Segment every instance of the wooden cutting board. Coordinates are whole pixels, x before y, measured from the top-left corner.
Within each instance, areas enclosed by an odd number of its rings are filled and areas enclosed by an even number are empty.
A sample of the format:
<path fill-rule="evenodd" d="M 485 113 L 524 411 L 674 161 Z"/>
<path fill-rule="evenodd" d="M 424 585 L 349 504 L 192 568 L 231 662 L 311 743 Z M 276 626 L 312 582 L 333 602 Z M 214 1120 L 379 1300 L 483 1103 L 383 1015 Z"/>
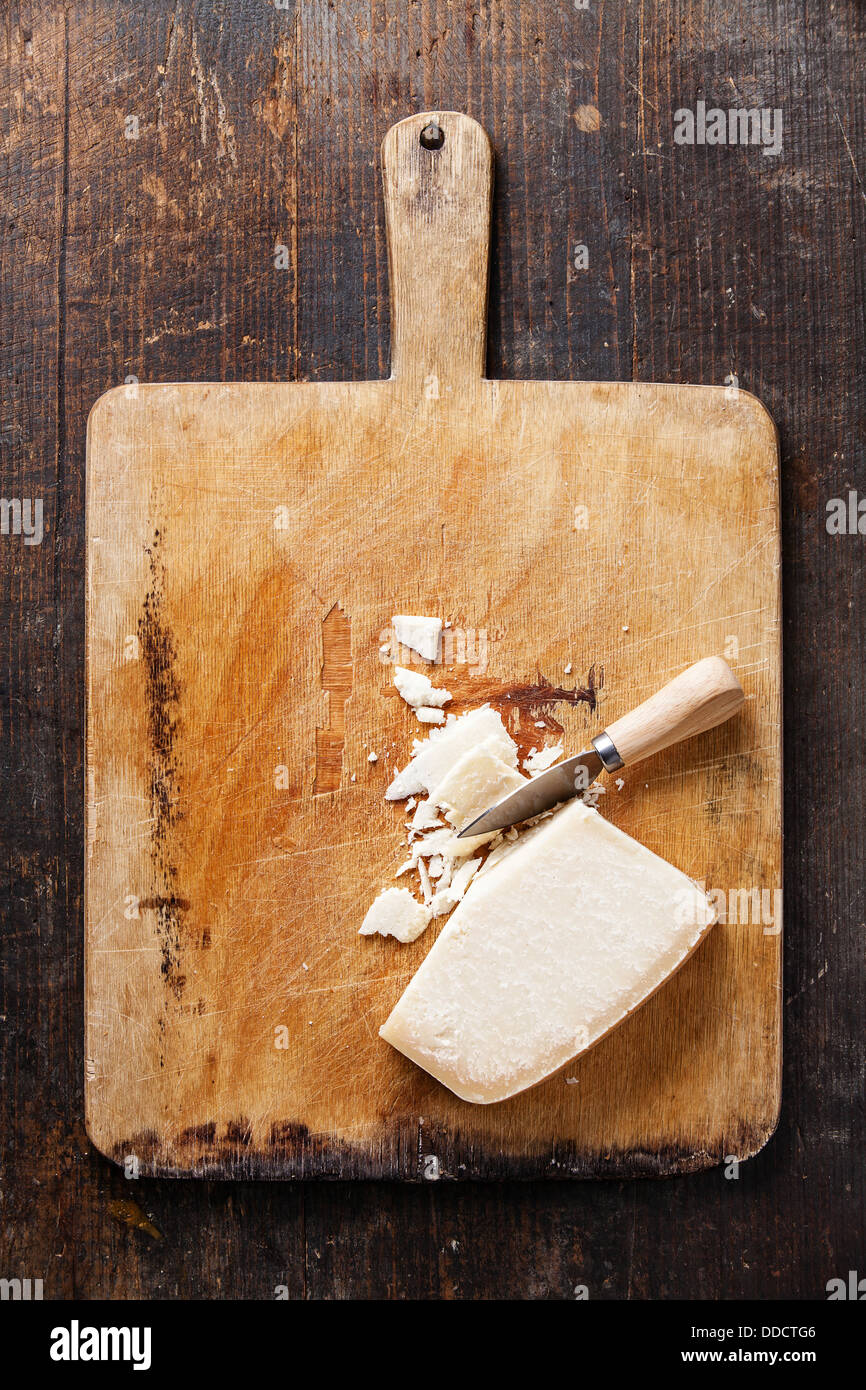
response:
<path fill-rule="evenodd" d="M 96 1146 L 131 1172 L 228 1176 L 441 1178 L 675 1174 L 757 1151 L 775 1128 L 780 1093 L 780 667 L 777 445 L 773 421 L 755 398 L 733 387 L 486 380 L 483 374 L 492 157 L 485 131 L 463 114 L 416 115 L 391 129 L 382 148 L 393 310 L 391 379 L 357 384 L 176 384 L 117 387 L 96 402 L 88 429 L 86 1063 L 87 1129 Z M 570 752 L 695 659 L 725 653 L 747 691 L 746 709 L 731 722 L 609 782 L 602 813 L 725 898 L 726 915 L 694 957 L 642 1010 L 571 1069 L 513 1100 L 486 1108 L 463 1103 L 379 1039 L 377 1029 L 434 940 L 436 924 L 412 946 L 357 935 L 365 909 L 404 857 L 404 812 L 383 796 L 420 726 L 393 690 L 384 645 L 393 613 L 437 614 L 449 623 L 438 679 L 453 691 L 455 712 L 491 700 L 526 751 L 561 733 Z M 438 149 L 424 132 L 432 123 L 445 137 Z"/>

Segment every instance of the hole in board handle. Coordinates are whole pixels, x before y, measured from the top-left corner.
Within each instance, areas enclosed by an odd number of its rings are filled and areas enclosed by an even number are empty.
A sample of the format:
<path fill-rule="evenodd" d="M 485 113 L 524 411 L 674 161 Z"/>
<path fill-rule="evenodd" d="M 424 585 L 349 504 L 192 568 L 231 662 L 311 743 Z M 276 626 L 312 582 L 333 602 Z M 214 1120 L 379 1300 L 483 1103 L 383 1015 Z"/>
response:
<path fill-rule="evenodd" d="M 424 148 L 433 151 L 441 149 L 444 143 L 445 137 L 444 133 L 439 125 L 435 123 L 430 123 L 422 129 L 419 137 L 420 143 Z"/>

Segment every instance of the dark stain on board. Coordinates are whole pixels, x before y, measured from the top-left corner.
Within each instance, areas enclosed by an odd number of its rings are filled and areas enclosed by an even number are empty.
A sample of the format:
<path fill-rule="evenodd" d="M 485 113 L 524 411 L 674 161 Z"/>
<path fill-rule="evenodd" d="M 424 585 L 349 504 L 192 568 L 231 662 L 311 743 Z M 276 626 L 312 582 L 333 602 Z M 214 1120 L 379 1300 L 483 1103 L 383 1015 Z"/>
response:
<path fill-rule="evenodd" d="M 436 673 L 453 693 L 453 700 L 448 707 L 461 706 L 474 706 L 488 702 L 522 710 L 540 717 L 559 704 L 577 705 L 585 704 L 591 714 L 596 712 L 598 692 L 604 687 L 604 667 L 593 664 L 589 669 L 585 684 L 571 686 L 555 685 L 539 672 L 535 681 L 521 683 L 488 681 L 484 677 L 464 676 L 460 670 L 437 669 Z"/>
<path fill-rule="evenodd" d="M 593 664 L 589 669 L 585 683 L 571 686 L 553 684 L 539 671 L 535 681 L 519 683 L 490 682 L 481 677 L 463 677 L 461 670 L 442 672 L 442 681 L 452 692 L 453 698 L 447 707 L 449 712 L 459 713 L 487 702 L 491 704 L 505 717 L 510 713 L 517 716 L 517 729 L 510 727 L 523 755 L 532 743 L 537 746 L 541 732 L 560 735 L 565 731 L 556 716 L 556 709 L 564 704 L 573 707 L 584 705 L 590 714 L 596 714 L 598 693 L 604 686 L 604 667 Z M 543 731 L 535 726 L 543 722 Z"/>
<path fill-rule="evenodd" d="M 164 565 L 162 559 L 162 533 L 157 528 L 150 546 L 146 547 L 149 562 L 150 580 L 138 624 L 138 636 L 145 678 L 145 704 L 149 790 L 152 823 L 151 836 L 151 859 L 162 890 L 147 899 L 157 913 L 157 929 L 162 952 L 161 973 L 176 997 L 182 994 L 186 978 L 178 970 L 183 917 L 190 905 L 176 890 L 177 869 L 172 855 L 172 837 L 175 825 L 182 819 L 177 744 L 180 727 L 181 689 L 176 670 L 177 652 L 173 635 L 164 617 Z"/>
<path fill-rule="evenodd" d="M 591 714 L 595 712 L 597 705 L 597 691 L 603 686 L 604 676 L 603 666 L 596 675 L 596 668 L 591 666 L 584 686 L 576 685 L 570 688 L 552 684 L 540 672 L 536 683 L 514 684 L 506 687 L 496 699 L 505 702 L 509 708 L 514 708 L 538 718 L 548 719 L 558 732 L 562 728 L 553 718 L 552 709 L 561 703 L 576 706 L 585 702 Z"/>

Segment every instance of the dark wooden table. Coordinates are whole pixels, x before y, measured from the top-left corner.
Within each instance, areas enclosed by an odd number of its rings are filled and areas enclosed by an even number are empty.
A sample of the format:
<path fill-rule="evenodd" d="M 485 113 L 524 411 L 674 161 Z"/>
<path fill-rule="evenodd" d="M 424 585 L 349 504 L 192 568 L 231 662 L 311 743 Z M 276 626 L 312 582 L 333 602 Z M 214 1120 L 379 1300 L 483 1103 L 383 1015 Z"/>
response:
<path fill-rule="evenodd" d="M 854 0 L 721 5 L 553 0 L 312 0 L 308 2 L 52 0 L 5 7 L 2 20 L 0 473 L 3 498 L 43 498 L 46 536 L 40 546 L 2 535 L 2 891 L 0 1277 L 43 1278 L 45 1297 L 271 1298 L 280 1284 L 295 1298 L 570 1298 L 584 1284 L 592 1298 L 823 1298 L 828 1279 L 866 1268 L 863 1213 L 866 954 L 863 856 L 866 609 L 862 595 L 864 535 L 827 532 L 827 503 L 866 485 L 863 462 L 864 8 Z M 491 132 L 498 162 L 489 354 L 490 375 L 721 383 L 732 375 L 767 404 L 781 429 L 786 651 L 785 1102 L 778 1135 L 734 1180 L 721 1169 L 672 1181 L 483 1185 L 131 1183 L 91 1150 L 82 1126 L 83 572 L 85 424 L 95 397 L 131 376 L 144 381 L 369 378 L 388 374 L 388 297 L 377 147 L 388 125 L 414 110 L 466 109 Z M 706 104 L 782 111 L 783 149 L 675 144 L 675 110 Z"/>

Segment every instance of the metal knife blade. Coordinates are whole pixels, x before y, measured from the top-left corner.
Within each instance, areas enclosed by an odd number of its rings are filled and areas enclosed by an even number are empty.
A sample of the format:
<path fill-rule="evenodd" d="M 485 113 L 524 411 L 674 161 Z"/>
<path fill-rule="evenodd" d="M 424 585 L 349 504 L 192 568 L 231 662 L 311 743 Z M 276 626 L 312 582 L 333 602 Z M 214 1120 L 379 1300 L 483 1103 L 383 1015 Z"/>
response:
<path fill-rule="evenodd" d="M 460 830 L 458 838 L 488 833 L 511 826 L 536 815 L 587 790 L 603 769 L 601 758 L 593 748 L 557 763 L 508 795 Z"/>

